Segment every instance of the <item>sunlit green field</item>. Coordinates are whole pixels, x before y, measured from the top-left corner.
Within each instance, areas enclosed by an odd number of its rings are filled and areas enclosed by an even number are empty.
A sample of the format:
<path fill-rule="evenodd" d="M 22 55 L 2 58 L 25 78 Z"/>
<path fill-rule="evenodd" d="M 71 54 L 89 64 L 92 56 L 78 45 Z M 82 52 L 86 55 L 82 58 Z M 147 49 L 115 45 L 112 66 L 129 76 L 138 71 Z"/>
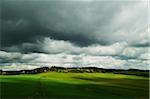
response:
<path fill-rule="evenodd" d="M 109 99 L 131 98 L 140 99 L 148 99 L 149 93 L 148 95 L 149 83 L 149 78 L 134 76 L 116 74 L 106 73 L 64 73 L 48 72 L 50 73 L 45 73 L 29 75 L 6 75 L 0 76 L 1 88 L 1 95 L 2 99 L 7 98 L 13 99 L 14 98 L 25 98 L 27 99 L 40 98 L 86 98 Z"/>

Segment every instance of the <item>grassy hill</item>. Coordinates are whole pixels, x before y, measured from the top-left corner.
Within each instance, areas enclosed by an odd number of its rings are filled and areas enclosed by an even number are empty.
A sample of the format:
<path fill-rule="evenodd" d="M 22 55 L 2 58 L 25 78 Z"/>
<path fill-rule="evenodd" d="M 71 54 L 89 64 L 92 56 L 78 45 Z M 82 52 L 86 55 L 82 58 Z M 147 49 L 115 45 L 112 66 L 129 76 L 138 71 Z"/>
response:
<path fill-rule="evenodd" d="M 0 75 L 1 93 L 1 97 L 2 99 L 7 98 L 13 99 L 14 98 L 24 98 L 28 99 L 39 98 L 87 98 L 110 99 L 131 98 L 139 99 L 143 99 L 147 98 L 148 99 L 149 93 L 148 95 L 149 83 L 149 78 L 144 77 L 118 74 L 106 73 L 66 73 L 50 72 L 46 72 L 48 73 L 35 74 L 31 74 L 11 75 Z"/>

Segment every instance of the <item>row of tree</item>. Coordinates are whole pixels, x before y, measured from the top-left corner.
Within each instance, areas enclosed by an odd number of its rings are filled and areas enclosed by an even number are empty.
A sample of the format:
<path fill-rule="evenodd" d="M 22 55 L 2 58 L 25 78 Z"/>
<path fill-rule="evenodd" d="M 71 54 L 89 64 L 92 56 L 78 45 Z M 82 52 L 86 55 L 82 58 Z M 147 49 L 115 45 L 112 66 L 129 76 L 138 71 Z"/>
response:
<path fill-rule="evenodd" d="M 131 69 L 126 70 L 120 69 L 108 69 L 93 67 L 84 67 L 76 68 L 78 67 L 69 68 L 59 67 L 53 66 L 51 67 L 44 67 L 38 68 L 31 70 L 27 70 L 11 71 L 6 71 L 0 70 L 0 74 L 3 75 L 10 75 L 25 74 L 36 74 L 40 73 L 53 71 L 54 72 L 58 72 L 69 73 L 67 72 L 76 73 L 108 73 L 106 72 L 112 73 L 119 74 L 134 75 L 148 77 L 149 77 L 149 70 L 145 70 Z"/>

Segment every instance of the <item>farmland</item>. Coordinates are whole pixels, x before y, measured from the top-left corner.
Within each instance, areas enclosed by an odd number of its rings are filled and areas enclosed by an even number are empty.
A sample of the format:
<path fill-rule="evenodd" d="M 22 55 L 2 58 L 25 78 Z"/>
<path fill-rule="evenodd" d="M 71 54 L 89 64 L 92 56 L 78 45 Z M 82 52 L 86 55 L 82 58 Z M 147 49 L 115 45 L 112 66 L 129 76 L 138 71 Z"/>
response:
<path fill-rule="evenodd" d="M 0 76 L 1 92 L 1 97 L 2 99 L 7 98 L 13 99 L 14 98 L 27 98 L 31 99 L 42 98 L 87 98 L 110 99 L 130 98 L 134 98 L 139 99 L 148 98 L 149 80 L 149 78 L 145 77 L 118 74 L 106 73 L 66 73 L 50 72 L 46 72 L 48 73 L 32 74 L 11 75 L 2 75 Z"/>

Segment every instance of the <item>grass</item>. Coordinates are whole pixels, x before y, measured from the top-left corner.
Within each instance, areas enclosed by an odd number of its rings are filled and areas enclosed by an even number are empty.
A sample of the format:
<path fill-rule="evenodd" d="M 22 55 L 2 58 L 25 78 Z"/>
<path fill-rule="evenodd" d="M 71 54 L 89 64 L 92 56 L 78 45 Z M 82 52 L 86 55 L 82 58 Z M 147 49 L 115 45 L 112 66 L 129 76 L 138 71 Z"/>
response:
<path fill-rule="evenodd" d="M 0 76 L 1 92 L 1 97 L 2 99 L 9 98 L 11 99 L 16 98 L 24 98 L 28 99 L 45 98 L 88 98 L 107 99 L 113 99 L 128 98 L 143 99 L 147 98 L 148 99 L 149 94 L 148 93 L 149 85 L 149 78 L 127 75 L 116 74 L 106 73 L 65 73 L 47 72 L 49 73 L 44 73 L 32 75 L 4 75 Z"/>

